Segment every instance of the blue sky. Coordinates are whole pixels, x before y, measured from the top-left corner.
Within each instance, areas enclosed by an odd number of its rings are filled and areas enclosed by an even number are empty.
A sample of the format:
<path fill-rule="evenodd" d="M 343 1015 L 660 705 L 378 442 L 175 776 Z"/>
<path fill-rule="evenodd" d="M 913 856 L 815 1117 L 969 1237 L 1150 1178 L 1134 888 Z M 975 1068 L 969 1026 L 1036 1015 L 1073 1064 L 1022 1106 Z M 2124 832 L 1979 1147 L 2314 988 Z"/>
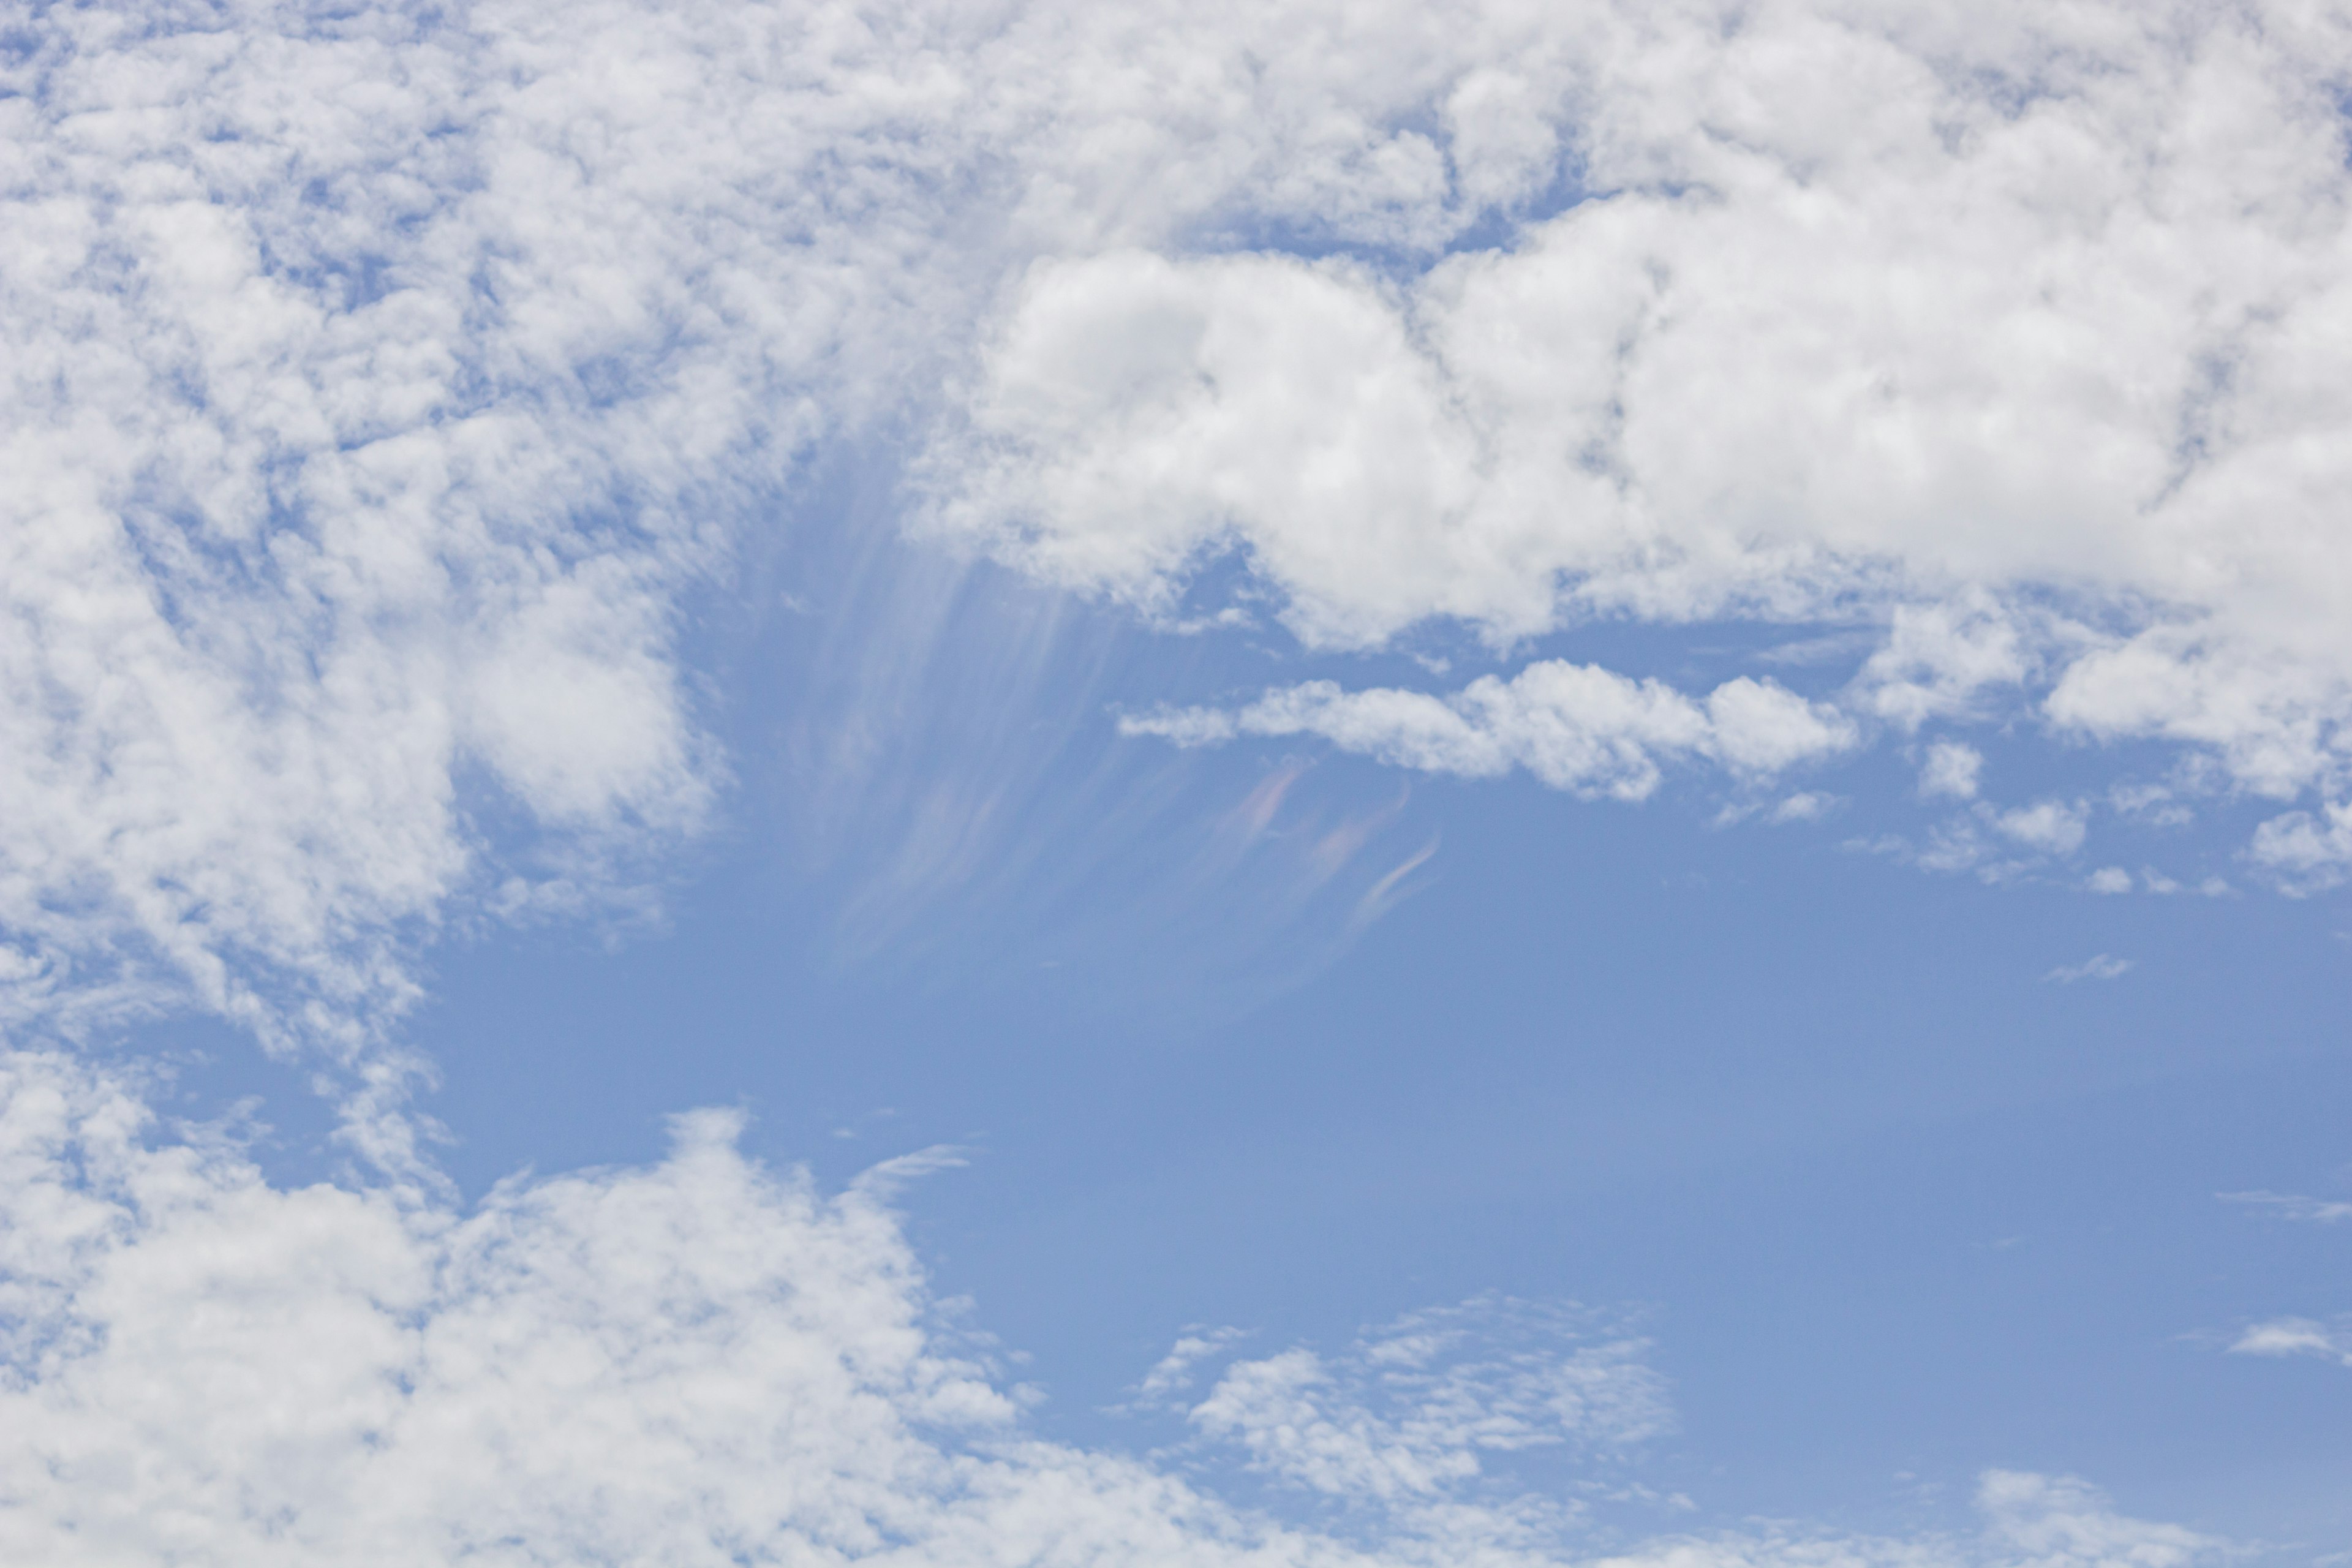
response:
<path fill-rule="evenodd" d="M 0 573 L 0 1555 L 16 1561 L 1921 1564 L 2324 1563 L 2352 1551 L 2345 971 L 2352 957 L 2352 549 L 2345 544 L 2348 31 L 2317 12 L 1850 5 L 1089 7 L 616 4 L 586 9 L 32 11 L 7 49 L 5 562 Z"/>

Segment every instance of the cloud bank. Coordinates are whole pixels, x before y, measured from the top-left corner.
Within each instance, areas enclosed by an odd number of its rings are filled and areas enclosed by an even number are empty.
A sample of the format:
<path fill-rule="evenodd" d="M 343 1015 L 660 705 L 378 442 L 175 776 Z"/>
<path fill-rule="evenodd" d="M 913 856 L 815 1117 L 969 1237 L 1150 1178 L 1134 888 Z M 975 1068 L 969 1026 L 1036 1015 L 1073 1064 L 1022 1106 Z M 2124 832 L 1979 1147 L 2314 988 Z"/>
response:
<path fill-rule="evenodd" d="M 1557 187 L 1498 238 L 1447 242 L 1401 218 L 1378 238 L 1320 255 L 1115 248 L 1032 264 L 991 338 L 960 429 L 940 447 L 938 521 L 1044 575 L 1176 617 L 1204 564 L 1231 556 L 1304 646 L 1377 648 L 1431 621 L 1461 623 L 1496 648 L 1592 620 L 1858 620 L 1885 628 L 1844 702 L 1890 727 L 2027 713 L 2061 736 L 2178 742 L 2218 761 L 2237 788 L 2281 798 L 2344 790 L 2352 558 L 2342 547 L 2344 374 L 2352 349 L 2342 82 L 2352 56 L 2344 19 L 2324 7 L 1773 5 L 1558 8 L 1526 51 L 1461 79 L 1445 112 L 1493 114 L 1497 142 L 1549 152 Z M 2268 833 L 2260 857 L 2305 873 L 2345 863 L 2341 836 L 2306 815 Z M 1445 188 L 1459 200 L 1486 176 L 1465 163 Z"/>
<path fill-rule="evenodd" d="M 511 1181 L 462 1213 L 399 1187 L 276 1189 L 222 1137 L 162 1138 L 134 1085 L 64 1055 L 16 1051 L 0 1058 L 0 1556 L 21 1563 L 1171 1563 L 1357 1568 L 1469 1563 L 1519 1568 L 1601 1556 L 1574 1512 L 1515 1494 L 1490 1462 L 1528 1446 L 1634 1444 L 1667 1421 L 1661 1386 L 1633 1341 L 1580 1341 L 1580 1323 L 1486 1302 L 1404 1321 L 1331 1362 L 1300 1349 L 1231 1363 L 1188 1416 L 1203 1439 L 1232 1447 L 1273 1484 L 1343 1510 L 1327 1527 L 1281 1523 L 1149 1461 L 1045 1441 L 1024 1431 L 1020 1401 L 941 1325 L 877 1179 L 833 1196 L 740 1154 L 737 1117 L 707 1111 L 677 1120 L 672 1153 L 656 1166 Z M 2080 1483 L 1993 1471 L 1980 1486 L 1981 1538 L 1903 1541 L 1768 1531 L 1608 1545 L 1610 1562 L 1717 1568 L 2110 1564 L 2170 1568 L 2210 1558 L 2221 1544 L 2182 1529 L 2123 1518 Z"/>
<path fill-rule="evenodd" d="M 1596 617 L 1859 618 L 1882 629 L 1834 723 L 1903 728 L 2025 710 L 2066 735 L 2162 738 L 2216 757 L 2239 788 L 2305 801 L 2256 840 L 2256 859 L 2298 887 L 2342 877 L 2348 560 L 2339 542 L 2347 331 L 2342 19 L 2316 6 L 1475 5 L 1094 6 L 820 3 L 542 8 L 500 0 L 421 12 L 234 3 L 40 12 L 0 60 L 6 494 L 0 500 L 0 734 L 14 760 L 0 804 L 0 1003 L 15 1019 L 102 1018 L 189 997 L 279 1034 L 354 1038 L 414 994 L 411 954 L 458 906 L 497 916 L 591 906 L 712 813 L 726 780 L 679 647 L 693 595 L 721 590 L 743 542 L 791 509 L 805 458 L 896 428 L 917 433 L 917 521 L 1057 584 L 1177 617 L 1204 563 L 1226 554 L 1307 648 L 1371 648 L 1435 619 L 1502 647 Z M 1622 795 L 1683 753 L 1752 767 L 1715 715 L 1713 737 L 1603 729 L 1588 762 L 1489 725 L 1447 756 L 1509 755 L 1581 791 Z M 1434 709 L 1369 691 L 1296 701 L 1382 754 L 1420 754 Z M 1372 737 L 1365 715 L 1412 708 L 1411 732 Z"/>
<path fill-rule="evenodd" d="M 1855 728 L 1834 710 L 1807 701 L 1774 682 L 1738 677 L 1696 701 L 1655 680 L 1635 681 L 1599 667 L 1547 661 L 1528 666 L 1508 682 L 1489 675 L 1443 700 L 1406 689 L 1346 690 L 1323 680 L 1273 692 L 1233 714 L 1212 709 L 1178 710 L 1121 719 L 1123 732 L 1160 735 L 1183 745 L 1213 744 L 1241 735 L 1319 735 L 1345 750 L 1423 771 L 1491 778 L 1522 766 L 1552 788 L 1628 800 L 1643 799 L 1658 787 L 1663 762 L 1701 761 L 1752 781 L 1843 751 L 1856 742 Z"/>

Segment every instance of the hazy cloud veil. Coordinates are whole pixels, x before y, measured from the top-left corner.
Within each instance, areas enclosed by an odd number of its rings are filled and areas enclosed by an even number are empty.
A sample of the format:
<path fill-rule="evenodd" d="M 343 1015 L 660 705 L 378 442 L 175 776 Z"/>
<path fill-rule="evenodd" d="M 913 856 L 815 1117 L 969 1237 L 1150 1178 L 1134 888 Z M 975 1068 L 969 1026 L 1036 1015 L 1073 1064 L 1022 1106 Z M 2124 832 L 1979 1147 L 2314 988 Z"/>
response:
<path fill-rule="evenodd" d="M 2328 6 L 1296 5 L 479 4 L 423 9 L 238 4 L 12 8 L 0 37 L 0 1554 L 22 1563 L 1525 1563 L 1580 1554 L 1578 1516 L 1514 1494 L 1497 1457 L 1539 1444 L 1639 1445 L 1671 1412 L 1636 1343 L 1563 1334 L 1505 1367 L 1379 1339 L 1343 1363 L 1289 1350 L 1238 1360 L 1181 1410 L 1268 1485 L 1339 1500 L 1328 1529 L 1273 1525 L 1164 1467 L 1028 1438 L 1013 1395 L 941 1332 L 878 1187 L 832 1196 L 740 1156 L 725 1116 L 687 1116 L 663 1164 L 515 1183 L 464 1211 L 442 1198 L 391 1097 L 352 1113 L 383 1179 L 275 1190 L 219 1132 L 164 1136 L 133 1069 L 95 1068 L 68 1043 L 123 1019 L 195 1005 L 386 1087 L 406 1071 L 391 1025 L 417 994 L 415 958 L 445 923 L 593 909 L 724 809 L 728 766 L 698 714 L 680 616 L 786 505 L 810 454 L 903 421 L 922 432 L 906 494 L 919 532 L 1174 623 L 1202 565 L 1225 555 L 1303 647 L 1366 649 L 1444 620 L 1504 650 L 1581 617 L 1857 619 L 1875 639 L 1834 698 L 1804 698 L 1761 672 L 1696 692 L 1559 659 L 1437 692 L 1305 684 L 1128 722 L 1191 744 L 1304 733 L 1402 765 L 1638 799 L 1672 766 L 1769 779 L 1895 735 L 2024 711 L 2058 732 L 2175 741 L 2280 807 L 2250 853 L 2311 882 L 2352 864 L 2346 761 L 2352 557 L 2338 547 L 2352 312 L 2341 95 L 2352 35 Z M 1674 1563 L 2187 1563 L 2216 1543 L 2117 1517 L 2079 1483 L 1992 1472 L 1979 1539 L 1881 1542 L 1778 1530 L 1623 1549 Z M 1943 740 L 1935 790 L 1973 795 L 1973 752 Z"/>

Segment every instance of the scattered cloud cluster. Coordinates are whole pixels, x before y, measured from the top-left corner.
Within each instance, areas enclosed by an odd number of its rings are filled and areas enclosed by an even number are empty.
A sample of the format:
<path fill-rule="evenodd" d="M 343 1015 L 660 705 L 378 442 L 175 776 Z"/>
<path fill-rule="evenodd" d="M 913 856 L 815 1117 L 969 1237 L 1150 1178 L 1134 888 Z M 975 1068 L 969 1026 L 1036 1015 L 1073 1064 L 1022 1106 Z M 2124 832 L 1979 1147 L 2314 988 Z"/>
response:
<path fill-rule="evenodd" d="M 891 1171 L 835 1196 L 745 1159 L 730 1113 L 687 1115 L 658 1165 L 509 1182 L 464 1212 L 410 1188 L 272 1187 L 217 1133 L 163 1138 L 134 1085 L 64 1054 L 15 1051 L 0 1064 L 0 1558 L 63 1565 L 134 1561 L 230 1565 L 447 1563 L 1192 1563 L 1248 1568 L 1390 1568 L 1472 1561 L 1504 1568 L 1591 1560 L 1557 1515 L 1472 1486 L 1484 1457 L 1545 1443 L 1623 1444 L 1660 1428 L 1667 1413 L 1635 1345 L 1511 1304 L 1486 1303 L 1408 1319 L 1328 1362 L 1296 1350 L 1229 1367 L 1191 1418 L 1273 1476 L 1316 1493 L 1404 1501 L 1363 1542 L 1237 1509 L 1155 1463 L 1046 1442 L 1024 1432 L 1017 1399 L 941 1326 L 885 1199 Z M 1611 1547 L 1612 1562 L 1729 1568 L 1807 1564 L 2166 1568 L 2219 1555 L 2221 1542 L 2122 1516 L 2078 1483 L 1996 1472 L 1983 1480 L 1979 1542 L 1761 1534 L 1661 1539 Z"/>
<path fill-rule="evenodd" d="M 510 909 L 592 898 L 599 859 L 666 841 L 705 818 L 720 768 L 693 721 L 674 648 L 677 595 L 721 561 L 725 522 L 784 474 L 821 419 L 811 366 L 857 331 L 885 286 L 841 262 L 894 239 L 847 210 L 925 170 L 839 167 L 845 143 L 883 146 L 925 112 L 930 72 L 919 52 L 818 26 L 795 7 L 547 10 L 499 4 L 420 13 L 249 5 L 186 13 L 99 6 L 45 13 L 14 36 L 0 104 L 10 151 L 0 178 L 6 494 L 0 506 L 0 729 L 10 758 L 0 810 L 0 921 L 18 945 L 1 980 L 16 1018 L 142 1006 L 173 990 L 278 1032 L 380 1016 L 413 994 L 403 944 L 468 887 Z M 549 854 L 510 864 L 490 888 L 482 816 L 503 812 L 540 825 Z M 786 111 L 798 89 L 856 77 L 824 129 Z"/>
<path fill-rule="evenodd" d="M 691 595 L 724 578 L 743 533 L 786 509 L 808 453 L 949 401 L 919 469 L 924 521 L 1048 579 L 1173 616 L 1203 562 L 1236 550 L 1307 646 L 1360 649 L 1446 616 L 1504 646 L 1591 616 L 1876 618 L 1885 636 L 1835 707 L 1746 676 L 1703 695 L 1553 660 L 1442 697 L 1313 684 L 1135 722 L 1181 740 L 1307 733 L 1409 766 L 1637 799 L 1676 765 L 1761 783 L 1861 742 L 2030 700 L 2060 730 L 2204 747 L 2246 788 L 2306 801 L 2255 842 L 2263 864 L 2315 887 L 2352 863 L 2341 797 L 2347 557 L 2336 544 L 2347 307 L 2337 25 L 2292 9 L 1640 5 L 744 4 L 334 7 L 237 1 L 44 9 L 0 50 L 0 1026 L 81 1026 L 187 1000 L 355 1060 L 416 990 L 410 957 L 461 901 L 496 915 L 584 908 L 712 815 L 726 778 L 678 647 Z M 932 1321 L 915 1262 L 876 1188 L 833 1196 L 743 1159 L 725 1114 L 688 1116 L 662 1164 L 511 1183 L 461 1210 L 430 1179 L 275 1189 L 219 1134 L 162 1139 L 134 1085 L 62 1054 L 0 1056 L 0 1559 L 38 1563 L 731 1562 L 1359 1563 L 1560 1561 L 1537 1514 L 1482 1492 L 1489 1458 L 1534 1443 L 1625 1444 L 1664 1420 L 1654 1383 L 1627 1346 L 1488 1352 L 1431 1316 L 1328 1361 L 1300 1350 L 1234 1364 L 1192 1413 L 1192 1428 L 1310 1493 L 1412 1499 L 1370 1546 L 1247 1515 L 1152 1464 L 1034 1439 L 1012 1396 Z M 1994 1473 L 1976 1543 L 1757 1536 L 1652 1542 L 1625 1563 L 2185 1564 L 2217 1543 L 2118 1515 L 2077 1483 Z M 2083 808 L 2059 800 L 1969 819 L 2039 853 L 2072 853 Z"/>
<path fill-rule="evenodd" d="M 1339 1502 L 1377 1506 L 1432 1535 L 1462 1525 L 1461 1491 L 1484 1477 L 1483 1459 L 1531 1448 L 1564 1447 L 1586 1453 L 1619 1451 L 1673 1428 L 1663 1381 L 1645 1363 L 1645 1341 L 1598 1333 L 1590 1316 L 1570 1309 L 1506 1300 L 1483 1300 L 1411 1315 L 1367 1336 L 1339 1358 L 1299 1349 L 1230 1364 L 1186 1416 L 1202 1437 L 1238 1447 L 1253 1470 Z M 1517 1500 L 1486 1520 L 1508 1519 L 1521 1531 L 1570 1517 L 1561 1508 Z"/>
<path fill-rule="evenodd" d="M 2011 713 L 2075 738 L 2169 740 L 2215 759 L 2235 787 L 2272 797 L 2343 796 L 2352 702 L 2352 567 L 2336 526 L 2352 333 L 2352 190 L 2339 91 L 2352 37 L 2336 15 L 2302 6 L 1869 6 L 1830 4 L 1564 8 L 1506 68 L 1530 126 L 1512 144 L 1560 146 L 1566 187 L 1496 243 L 1435 247 L 1411 223 L 1336 254 L 1129 246 L 1039 259 L 1009 297 L 963 413 L 932 453 L 932 521 L 1045 576 L 1176 617 L 1203 565 L 1231 556 L 1308 647 L 1374 648 L 1432 619 L 1463 623 L 1497 648 L 1596 617 L 1875 620 L 1885 630 L 1845 699 L 1854 713 L 1898 729 Z M 2335 878 L 2352 858 L 2332 814 L 2268 829 L 2255 855 L 2294 877 Z M 1923 790 L 1966 798 L 1973 777 L 1958 752 L 1934 752 Z"/>
<path fill-rule="evenodd" d="M 683 605 L 789 497 L 804 455 L 912 416 L 922 522 L 1060 583 L 1174 616 L 1202 563 L 1233 552 L 1307 646 L 1369 648 L 1437 617 L 1505 645 L 1591 616 L 1836 618 L 1884 627 L 1836 716 L 1750 679 L 1623 716 L 1554 715 L 1569 673 L 1545 665 L 1446 700 L 1306 689 L 1250 711 L 1456 772 L 1524 765 L 1582 792 L 1626 795 L 1676 760 L 1762 773 L 1896 730 L 2027 706 L 2069 734 L 2171 739 L 2215 755 L 2241 787 L 2305 801 L 2256 839 L 2256 861 L 2299 888 L 2341 878 L 2347 572 L 2329 510 L 2342 490 L 2347 175 L 2334 88 L 2352 46 L 2330 15 L 2298 7 L 1475 5 L 1101 5 L 476 4 L 423 11 L 239 3 L 197 13 L 99 5 L 41 13 L 0 62 L 6 494 L 0 509 L 0 734 L 14 760 L 0 804 L 0 1016 L 105 1016 L 187 996 L 274 1031 L 349 1036 L 414 995 L 409 953 L 458 900 L 496 915 L 580 909 L 626 882 L 630 860 L 708 820 L 725 778 L 677 650 Z M 1966 774 L 1943 752 L 1922 788 L 1953 796 Z"/>

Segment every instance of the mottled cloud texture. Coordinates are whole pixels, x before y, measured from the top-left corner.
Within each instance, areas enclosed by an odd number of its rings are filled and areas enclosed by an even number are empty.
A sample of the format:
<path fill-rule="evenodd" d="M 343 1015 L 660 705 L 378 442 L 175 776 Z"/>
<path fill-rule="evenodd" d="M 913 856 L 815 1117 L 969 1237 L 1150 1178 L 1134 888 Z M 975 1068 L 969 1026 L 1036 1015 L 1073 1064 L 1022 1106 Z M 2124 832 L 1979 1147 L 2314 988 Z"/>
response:
<path fill-rule="evenodd" d="M 1581 792 L 1637 795 L 1661 762 L 1787 767 L 1877 732 L 2025 711 L 2069 735 L 2167 738 L 2217 759 L 2236 786 L 2290 802 L 2251 852 L 2299 886 L 2341 873 L 2350 558 L 2337 544 L 2347 331 L 2342 23 L 2319 6 L 1342 6 L 485 4 L 420 12 L 240 4 L 28 13 L 0 62 L 5 464 L 1 597 L 0 984 L 13 1017 L 95 1016 L 189 995 L 275 1031 L 333 1036 L 404 1005 L 415 951 L 451 908 L 576 910 L 626 884 L 625 865 L 707 819 L 724 780 L 676 651 L 682 596 L 723 577 L 742 538 L 787 509 L 806 455 L 913 420 L 918 521 L 1062 584 L 1173 616 L 1198 567 L 1224 552 L 1307 647 L 1370 647 L 1437 619 L 1505 645 L 1590 616 L 1862 617 L 1880 641 L 1829 714 L 1767 713 L 1761 680 L 1741 689 L 1765 730 L 1565 721 L 1566 748 L 1529 738 L 1561 677 L 1548 665 L 1446 701 L 1469 739 L 1429 751 L 1435 705 L 1411 693 L 1277 694 L 1251 710 L 1414 765 L 1505 756 Z"/>
<path fill-rule="evenodd" d="M 1284 1527 L 1150 1463 L 1026 1436 L 1016 1399 L 939 1328 L 918 1266 L 876 1187 L 828 1196 L 736 1152 L 737 1118 L 710 1111 L 679 1119 L 670 1156 L 656 1166 L 508 1183 L 466 1213 L 403 1189 L 272 1188 L 221 1139 L 161 1140 L 132 1087 L 63 1055 L 16 1052 L 0 1058 L 0 1556 L 12 1563 L 224 1564 L 937 1563 L 1527 1568 L 1593 1557 L 1574 1506 L 1496 1490 L 1496 1459 L 1533 1446 L 1636 1444 L 1668 1419 L 1639 1342 L 1580 1336 L 1571 1322 L 1489 1302 L 1406 1320 L 1330 1361 L 1301 1349 L 1230 1363 L 1188 1412 L 1194 1429 L 1281 1488 L 1341 1511 L 1326 1529 Z M 1906 1542 L 1778 1532 L 1652 1541 L 1612 1560 L 1696 1568 L 2190 1564 L 2220 1544 L 2180 1529 L 2125 1519 L 2080 1484 L 1995 1471 L 1981 1483 L 1981 1539 Z"/>
<path fill-rule="evenodd" d="M 918 1268 L 879 1201 L 758 1169 L 706 1115 L 657 1167 L 514 1183 L 459 1211 L 404 1139 L 385 1025 L 417 995 L 415 956 L 449 922 L 597 908 L 721 808 L 727 779 L 678 647 L 690 595 L 722 588 L 747 535 L 789 511 L 812 454 L 913 430 L 912 520 L 1055 584 L 1179 619 L 1199 568 L 1226 554 L 1303 646 L 1365 649 L 1447 619 L 1503 647 L 1584 616 L 1859 618 L 1875 641 L 1834 702 L 1744 675 L 1701 695 L 1558 660 L 1437 695 L 1307 685 L 1153 722 L 1179 736 L 1310 734 L 1400 763 L 1638 797 L 1671 765 L 1763 779 L 1894 732 L 2029 710 L 2064 733 L 2175 741 L 2284 806 L 2252 852 L 2311 886 L 2352 865 L 2345 795 L 2347 335 L 2342 21 L 2322 6 L 863 4 L 827 1 L 335 7 L 230 1 L 13 9 L 0 52 L 0 1021 L 20 1040 L 195 1005 L 359 1070 L 353 1124 L 391 1175 L 343 1188 L 273 1189 L 223 1137 L 161 1138 L 134 1084 L 51 1051 L 0 1058 L 0 1557 L 18 1563 L 1521 1563 L 1577 1554 L 1559 1519 L 1491 1492 L 1496 1452 L 1654 1401 L 1635 1360 L 1553 1359 L 1391 1399 L 1287 1352 L 1235 1365 L 1190 1420 L 1266 1477 L 1371 1510 L 1355 1534 L 1276 1527 L 1151 1464 L 1037 1441 L 1005 1391 L 935 1335 Z M 1648 1544 L 1627 1562 L 2184 1564 L 2213 1543 L 2117 1516 L 2078 1484 L 1996 1472 L 1982 1483 L 1982 1540 L 1890 1542 L 1777 1533 Z M 2056 801 L 1985 828 L 2049 850 L 2080 840 L 2080 810 Z M 1946 751 L 1924 787 L 1967 796 L 1976 772 Z"/>

